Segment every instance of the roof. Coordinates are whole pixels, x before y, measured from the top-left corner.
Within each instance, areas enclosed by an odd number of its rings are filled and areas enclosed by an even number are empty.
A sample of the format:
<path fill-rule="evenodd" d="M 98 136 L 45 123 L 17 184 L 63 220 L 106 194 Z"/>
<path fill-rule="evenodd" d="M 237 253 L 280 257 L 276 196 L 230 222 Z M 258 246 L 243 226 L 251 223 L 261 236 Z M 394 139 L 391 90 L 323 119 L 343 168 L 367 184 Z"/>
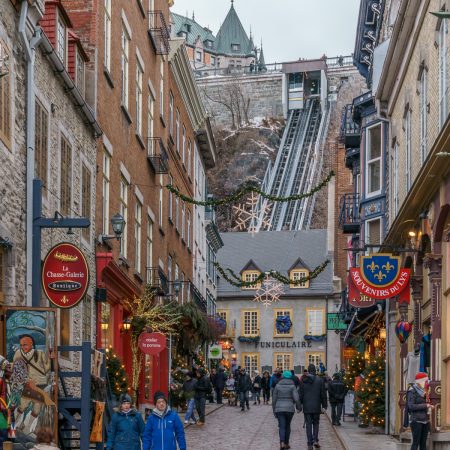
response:
<path fill-rule="evenodd" d="M 309 230 L 307 231 L 265 231 L 254 234 L 239 232 L 220 233 L 225 246 L 218 251 L 217 260 L 224 269 L 231 269 L 238 275 L 251 259 L 262 271 L 276 270 L 287 277 L 291 268 L 300 258 L 303 263 L 312 270 L 321 264 L 329 258 L 327 251 L 327 230 Z M 310 282 L 310 287 L 303 289 L 291 289 L 285 285 L 285 294 L 294 295 L 300 297 L 333 294 L 333 276 L 332 267 L 330 263 L 321 274 Z M 254 297 L 254 290 L 243 290 L 230 284 L 220 277 L 218 288 L 218 297 Z"/>
<path fill-rule="evenodd" d="M 254 47 L 241 22 L 232 3 L 231 7 L 225 19 L 218 32 L 216 39 L 215 47 L 218 53 L 242 55 L 248 55 L 253 53 Z M 238 44 L 240 51 L 232 51 L 232 44 Z"/>
<path fill-rule="evenodd" d="M 193 46 L 199 36 L 203 43 L 207 40 L 214 42 L 216 38 L 214 36 L 209 29 L 203 27 L 194 20 L 189 18 L 172 12 L 173 27 L 173 31 L 176 36 L 180 36 L 180 32 L 186 32 L 186 41 L 187 45 Z"/>

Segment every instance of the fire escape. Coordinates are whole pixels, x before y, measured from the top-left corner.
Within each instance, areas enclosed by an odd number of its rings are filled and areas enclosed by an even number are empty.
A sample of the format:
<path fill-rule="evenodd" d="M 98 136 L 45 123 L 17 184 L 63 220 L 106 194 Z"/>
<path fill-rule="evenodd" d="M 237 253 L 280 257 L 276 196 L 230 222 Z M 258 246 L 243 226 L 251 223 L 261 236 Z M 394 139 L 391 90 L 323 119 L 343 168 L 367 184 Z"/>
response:
<path fill-rule="evenodd" d="M 150 164 L 153 170 L 157 174 L 164 174 L 168 173 L 168 155 L 163 143 L 162 139 L 158 137 L 152 137 L 147 139 L 147 149 L 148 153 L 147 157 Z"/>
<path fill-rule="evenodd" d="M 149 36 L 155 49 L 156 54 L 163 55 L 167 55 L 170 50 L 170 43 L 169 45 L 170 34 L 163 12 L 158 10 L 149 11 L 149 31 L 148 29 Z"/>

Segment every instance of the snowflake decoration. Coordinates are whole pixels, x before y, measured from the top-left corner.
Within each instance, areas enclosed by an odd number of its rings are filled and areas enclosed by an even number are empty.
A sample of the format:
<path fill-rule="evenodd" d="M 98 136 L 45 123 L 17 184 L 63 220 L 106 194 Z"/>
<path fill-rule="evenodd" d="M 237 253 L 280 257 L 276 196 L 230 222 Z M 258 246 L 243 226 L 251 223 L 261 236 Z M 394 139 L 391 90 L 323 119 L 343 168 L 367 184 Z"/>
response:
<path fill-rule="evenodd" d="M 236 215 L 236 224 L 233 231 L 243 231 L 247 230 L 250 234 L 256 234 L 262 226 L 267 229 L 271 229 L 270 215 L 271 205 L 266 202 L 262 202 L 262 206 L 258 207 L 262 200 L 260 196 L 252 192 L 245 202 L 233 207 L 233 211 Z"/>
<path fill-rule="evenodd" d="M 267 274 L 259 289 L 257 290 L 253 301 L 261 303 L 267 308 L 271 304 L 280 300 L 280 296 L 284 294 L 284 289 L 283 284 L 277 281 L 272 278 Z"/>

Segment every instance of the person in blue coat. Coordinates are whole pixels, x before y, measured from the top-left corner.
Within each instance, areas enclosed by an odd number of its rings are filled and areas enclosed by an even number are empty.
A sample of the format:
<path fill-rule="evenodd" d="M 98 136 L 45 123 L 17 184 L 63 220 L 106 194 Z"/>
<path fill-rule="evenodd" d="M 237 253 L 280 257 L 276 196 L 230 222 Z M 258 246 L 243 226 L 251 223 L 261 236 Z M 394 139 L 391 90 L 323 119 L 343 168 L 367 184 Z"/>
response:
<path fill-rule="evenodd" d="M 114 414 L 109 427 L 108 431 L 107 450 L 141 450 L 141 439 L 145 426 L 144 421 L 141 414 L 132 407 L 130 395 L 125 394 L 121 396 L 120 405 L 120 411 Z"/>
<path fill-rule="evenodd" d="M 180 418 L 176 412 L 172 411 L 168 405 L 167 399 L 164 393 L 157 391 L 154 396 L 154 402 L 156 407 L 148 418 L 143 435 L 143 450 L 178 450 L 187 450 L 186 444 L 184 428 Z"/>

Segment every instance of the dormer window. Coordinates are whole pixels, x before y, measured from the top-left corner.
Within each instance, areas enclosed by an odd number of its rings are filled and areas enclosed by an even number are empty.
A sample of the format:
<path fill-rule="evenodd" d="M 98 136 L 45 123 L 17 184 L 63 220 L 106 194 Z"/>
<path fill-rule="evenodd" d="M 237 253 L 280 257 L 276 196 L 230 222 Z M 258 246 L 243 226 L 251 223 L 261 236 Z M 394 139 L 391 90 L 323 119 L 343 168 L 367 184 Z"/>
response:
<path fill-rule="evenodd" d="M 231 44 L 231 47 L 233 52 L 237 52 L 240 51 L 240 44 Z"/>
<path fill-rule="evenodd" d="M 192 28 L 190 24 L 186 24 L 186 29 L 188 34 L 189 33 L 191 32 L 191 28 Z"/>
<path fill-rule="evenodd" d="M 213 41 L 207 40 L 205 42 L 206 47 L 208 48 L 212 48 L 212 42 Z"/>
<path fill-rule="evenodd" d="M 80 52 L 81 51 L 77 50 L 76 55 L 76 85 L 82 95 L 84 96 L 85 92 L 85 63 L 83 57 Z"/>
<path fill-rule="evenodd" d="M 261 273 L 259 271 L 253 270 L 247 270 L 242 273 L 242 281 L 246 283 L 249 283 L 257 280 Z M 260 283 L 255 283 L 255 284 L 248 286 L 243 286 L 242 289 L 249 290 L 255 290 L 259 288 L 260 287 Z"/>
<path fill-rule="evenodd" d="M 56 51 L 62 63 L 66 66 L 67 32 L 67 28 L 61 16 L 58 16 L 57 25 L 57 42 Z"/>
<path fill-rule="evenodd" d="M 309 280 L 307 281 L 301 282 L 302 279 L 306 279 L 309 275 L 309 271 L 305 269 L 294 269 L 290 271 L 290 279 L 291 281 L 290 288 L 309 288 Z"/>
<path fill-rule="evenodd" d="M 202 62 L 202 52 L 197 50 L 196 53 L 196 61 L 198 62 Z"/>

